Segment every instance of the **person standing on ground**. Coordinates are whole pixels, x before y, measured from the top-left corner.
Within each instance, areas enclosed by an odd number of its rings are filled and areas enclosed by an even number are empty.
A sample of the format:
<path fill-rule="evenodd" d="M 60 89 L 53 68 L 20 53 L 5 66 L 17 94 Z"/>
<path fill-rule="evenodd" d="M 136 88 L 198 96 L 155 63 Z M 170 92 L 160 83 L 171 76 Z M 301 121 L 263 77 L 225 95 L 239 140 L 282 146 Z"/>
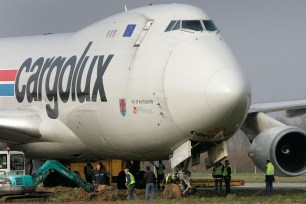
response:
<path fill-rule="evenodd" d="M 127 201 L 128 199 L 129 201 L 132 194 L 135 200 L 137 199 L 137 196 L 135 192 L 134 193 L 135 183 L 136 183 L 135 180 L 134 176 L 129 172 L 129 169 L 125 169 L 126 178 L 126 182 L 125 184 L 128 190 Z"/>
<path fill-rule="evenodd" d="M 225 164 L 223 174 L 223 176 L 225 184 L 226 191 L 225 196 L 229 194 L 230 193 L 230 189 L 231 175 L 231 167 L 229 163 L 229 160 L 225 160 Z"/>
<path fill-rule="evenodd" d="M 86 181 L 92 183 L 92 179 L 93 167 L 89 161 L 88 161 L 86 165 L 85 167 L 84 165 L 84 173 Z"/>
<path fill-rule="evenodd" d="M 213 172 L 212 172 L 214 180 L 215 180 L 215 191 L 220 193 L 222 193 L 222 183 L 223 177 L 224 165 L 220 161 L 216 163 L 213 169 Z M 218 189 L 219 186 L 219 191 Z"/>
<path fill-rule="evenodd" d="M 92 176 L 92 180 L 94 185 L 108 185 L 107 181 L 106 176 L 110 174 L 109 173 L 102 169 L 100 165 L 98 164 L 95 171 L 93 172 Z"/>
<path fill-rule="evenodd" d="M 274 167 L 272 163 L 271 164 L 270 160 L 267 160 L 266 165 L 266 174 L 265 178 L 266 186 L 266 195 L 271 195 L 273 190 L 273 182 L 275 181 L 274 174 Z"/>
<path fill-rule="evenodd" d="M 165 167 L 161 160 L 159 160 L 159 163 L 157 167 L 156 165 L 157 175 L 157 188 L 160 189 L 160 185 L 164 179 L 165 177 L 164 173 Z"/>
<path fill-rule="evenodd" d="M 152 192 L 152 197 L 154 201 L 156 198 L 155 186 L 156 180 L 154 172 L 150 171 L 150 166 L 147 166 L 146 169 L 146 173 L 144 175 L 144 181 L 146 185 L 146 192 L 145 197 L 148 202 L 149 200 L 149 193 Z"/>

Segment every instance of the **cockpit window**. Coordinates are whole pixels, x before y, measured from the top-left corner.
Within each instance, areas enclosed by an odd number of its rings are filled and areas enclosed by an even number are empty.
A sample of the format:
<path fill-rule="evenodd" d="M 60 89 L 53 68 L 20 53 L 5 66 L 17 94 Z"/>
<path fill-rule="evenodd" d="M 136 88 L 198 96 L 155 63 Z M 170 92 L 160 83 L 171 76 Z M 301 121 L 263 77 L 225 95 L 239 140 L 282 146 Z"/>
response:
<path fill-rule="evenodd" d="M 215 31 L 219 29 L 215 26 L 215 25 L 212 20 L 203 20 L 203 23 L 207 31 Z"/>
<path fill-rule="evenodd" d="M 175 25 L 172 30 L 179 30 L 181 26 L 181 21 L 177 21 Z"/>
<path fill-rule="evenodd" d="M 171 31 L 173 27 L 177 21 L 173 20 L 172 20 L 166 29 L 165 32 Z"/>
<path fill-rule="evenodd" d="M 200 20 L 183 20 L 182 23 L 182 29 L 185 29 L 197 31 L 203 31 L 203 28 L 201 23 Z"/>
<path fill-rule="evenodd" d="M 165 32 L 167 32 L 177 30 L 182 30 L 187 31 L 185 30 L 196 31 L 215 31 L 219 29 L 215 26 L 215 25 L 212 20 L 172 20 L 169 24 L 165 30 Z"/>

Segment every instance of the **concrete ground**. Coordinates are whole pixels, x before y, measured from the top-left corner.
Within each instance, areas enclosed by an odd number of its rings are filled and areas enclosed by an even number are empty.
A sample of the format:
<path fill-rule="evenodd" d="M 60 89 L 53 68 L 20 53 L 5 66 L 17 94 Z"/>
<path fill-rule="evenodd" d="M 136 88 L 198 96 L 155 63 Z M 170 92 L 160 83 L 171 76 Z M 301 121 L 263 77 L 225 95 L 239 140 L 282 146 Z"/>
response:
<path fill-rule="evenodd" d="M 274 189 L 301 189 L 306 190 L 306 183 L 278 183 L 274 182 L 273 185 Z M 262 189 L 260 188 L 264 189 L 265 187 L 265 183 L 246 183 L 244 186 L 232 187 L 234 189 Z"/>

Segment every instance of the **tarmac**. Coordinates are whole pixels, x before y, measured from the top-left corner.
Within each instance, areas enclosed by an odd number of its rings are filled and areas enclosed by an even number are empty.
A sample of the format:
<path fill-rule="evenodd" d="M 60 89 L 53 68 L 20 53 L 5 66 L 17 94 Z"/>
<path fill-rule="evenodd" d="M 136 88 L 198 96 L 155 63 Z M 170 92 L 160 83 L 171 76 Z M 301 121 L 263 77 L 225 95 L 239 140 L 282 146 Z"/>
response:
<path fill-rule="evenodd" d="M 276 189 L 297 189 L 306 190 L 306 183 L 280 183 L 274 182 L 273 184 L 273 188 Z M 245 183 L 245 185 L 244 186 L 240 186 L 230 187 L 233 189 L 265 189 L 265 183 Z"/>
<path fill-rule="evenodd" d="M 276 190 L 280 190 L 284 189 L 289 190 L 306 190 L 306 183 L 275 183 L 274 181 L 273 185 L 273 189 Z M 240 190 L 258 190 L 265 189 L 265 183 L 245 183 L 245 185 L 241 186 L 231 186 L 231 189 Z M 202 190 L 207 189 L 214 190 L 214 187 L 197 187 L 197 189 Z"/>

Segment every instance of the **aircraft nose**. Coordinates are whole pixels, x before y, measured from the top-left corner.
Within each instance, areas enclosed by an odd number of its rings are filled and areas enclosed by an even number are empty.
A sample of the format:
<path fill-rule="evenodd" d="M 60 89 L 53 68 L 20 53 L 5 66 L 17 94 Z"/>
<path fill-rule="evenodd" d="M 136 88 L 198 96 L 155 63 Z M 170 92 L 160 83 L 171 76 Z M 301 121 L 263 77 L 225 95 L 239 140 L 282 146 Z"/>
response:
<path fill-rule="evenodd" d="M 210 110 L 216 114 L 228 113 L 232 112 L 234 107 L 242 100 L 244 100 L 244 95 L 249 93 L 248 87 L 243 79 L 241 75 L 236 69 L 230 68 L 222 68 L 214 73 L 209 79 L 206 86 L 205 95 L 206 101 Z"/>
<path fill-rule="evenodd" d="M 251 90 L 249 82 L 230 51 L 224 43 L 218 39 L 199 39 L 190 43 L 180 43 L 173 51 L 168 62 L 164 76 L 164 91 L 168 109 L 172 120 L 185 134 L 196 132 L 204 136 L 221 129 L 229 135 L 235 132 L 240 126 L 247 113 L 251 99 Z"/>

